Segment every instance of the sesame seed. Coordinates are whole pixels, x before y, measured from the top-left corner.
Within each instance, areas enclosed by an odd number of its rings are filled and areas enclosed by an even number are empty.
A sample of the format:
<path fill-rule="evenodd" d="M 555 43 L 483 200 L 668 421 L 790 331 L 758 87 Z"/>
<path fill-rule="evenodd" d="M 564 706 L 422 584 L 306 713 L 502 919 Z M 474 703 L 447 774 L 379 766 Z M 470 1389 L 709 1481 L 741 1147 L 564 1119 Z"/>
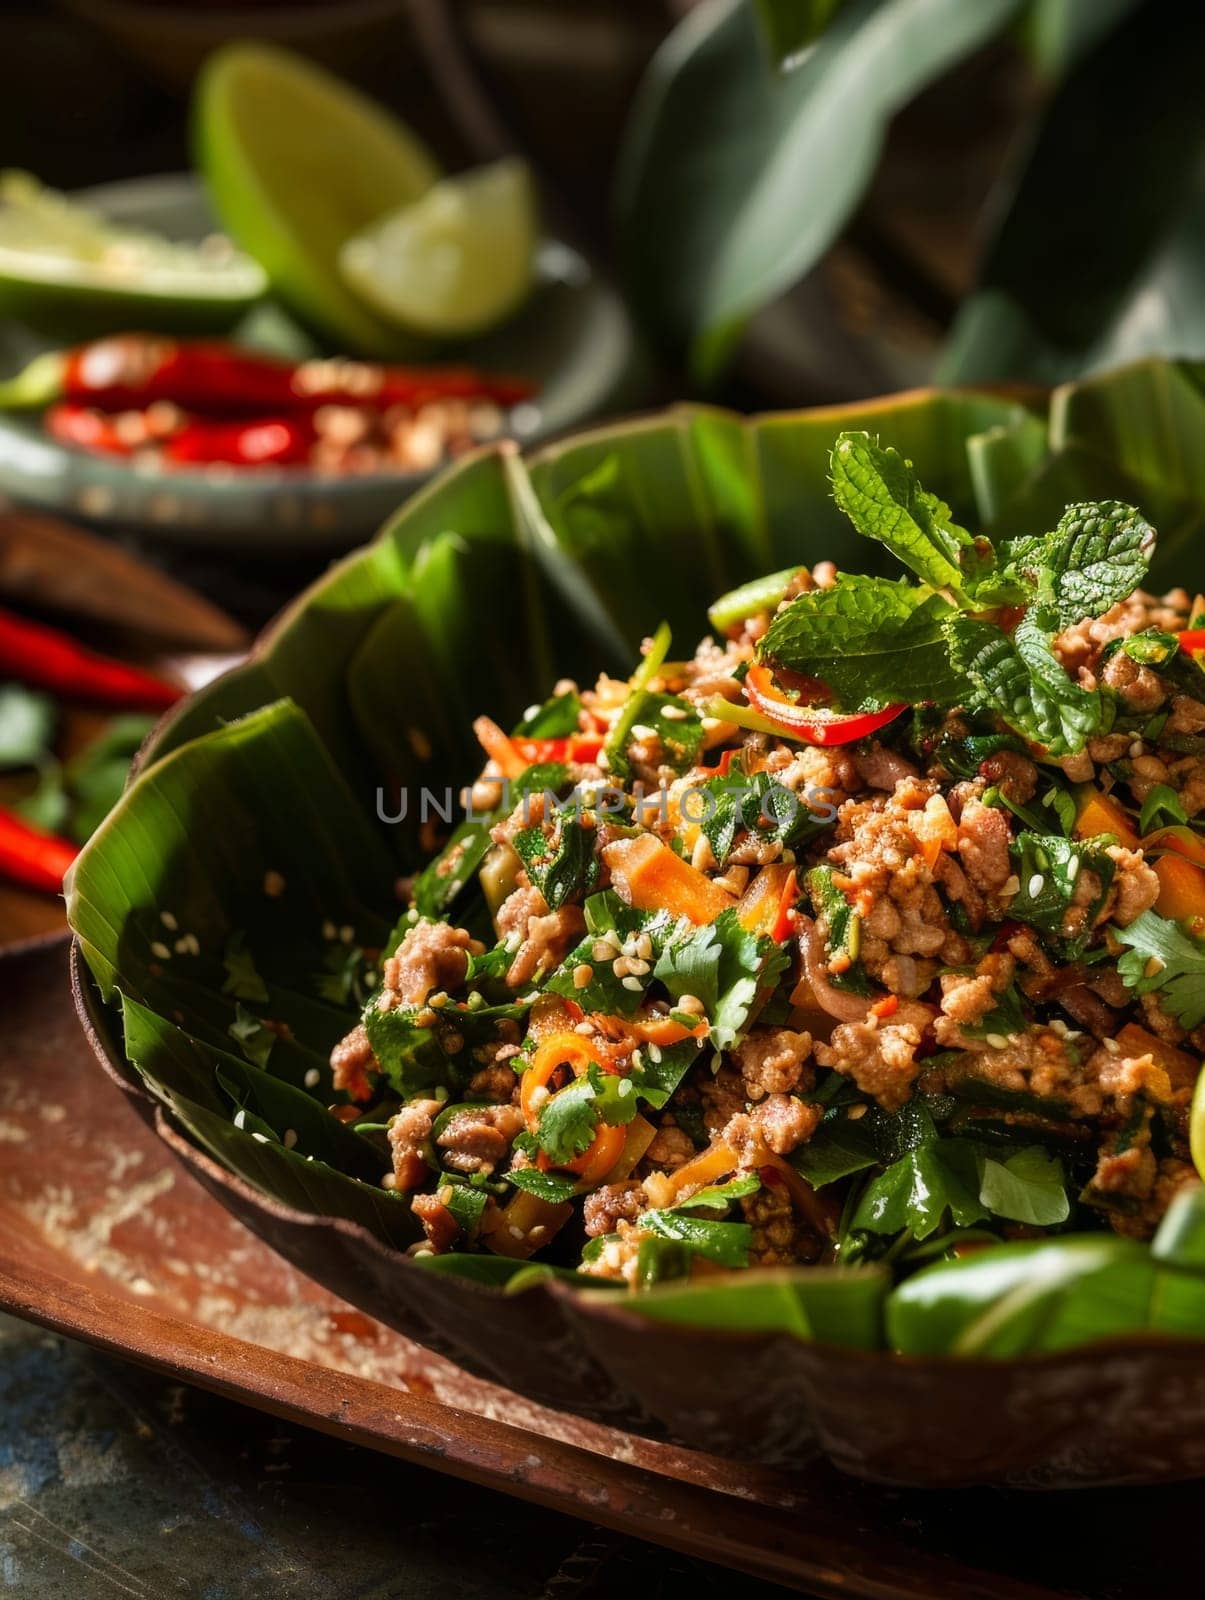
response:
<path fill-rule="evenodd" d="M 1113 1056 L 1121 1055 L 1121 1047 L 1117 1041 L 1111 1038 L 1102 1041 L 1105 1052 Z"/>
<path fill-rule="evenodd" d="M 314 1088 L 321 1082 L 321 1074 L 319 1068 L 312 1067 L 306 1071 L 304 1078 L 304 1084 L 306 1088 Z"/>
<path fill-rule="evenodd" d="M 251 1136 L 257 1143 L 266 1144 L 270 1142 L 267 1136 L 257 1131 L 252 1130 Z"/>
<path fill-rule="evenodd" d="M 339 927 L 338 936 L 341 943 L 349 945 L 354 941 L 355 933 L 354 927 L 348 923 Z"/>
<path fill-rule="evenodd" d="M 1166 963 L 1159 955 L 1152 955 L 1145 964 L 1144 971 L 1144 976 L 1151 979 L 1164 970 Z"/>
<path fill-rule="evenodd" d="M 601 770 L 606 771 L 610 769 L 610 761 L 606 751 L 602 749 L 596 757 L 596 764 Z"/>
<path fill-rule="evenodd" d="M 1072 882 L 1077 877 L 1080 866 L 1080 858 L 1074 855 L 1068 862 L 1066 870 L 1066 875 L 1068 882 Z"/>
<path fill-rule="evenodd" d="M 589 1021 L 584 1021 L 575 1025 L 574 1032 L 587 1036 L 593 1034 L 594 1030 L 594 1025 Z"/>
<path fill-rule="evenodd" d="M 630 1096 L 633 1091 L 633 1086 L 630 1079 L 623 1078 L 618 1085 L 616 1092 L 618 1097 L 623 1098 Z"/>
<path fill-rule="evenodd" d="M 160 960 L 169 960 L 171 956 L 171 951 L 168 946 L 161 941 L 153 941 L 150 946 L 152 954 Z"/>
<path fill-rule="evenodd" d="M 641 992 L 643 986 L 638 977 L 630 976 L 622 978 L 622 985 L 624 988 L 634 992 Z"/>
<path fill-rule="evenodd" d="M 282 1141 L 286 1149 L 293 1149 L 296 1145 L 298 1141 L 297 1131 L 291 1128 L 287 1128 L 284 1132 Z"/>
<path fill-rule="evenodd" d="M 170 911 L 160 911 L 160 921 L 164 927 L 171 931 L 176 931 L 178 927 L 178 923 L 176 918 Z"/>
<path fill-rule="evenodd" d="M 660 1063 L 662 1056 L 662 1051 L 660 1046 L 655 1043 L 648 1045 L 648 1055 L 650 1060 L 655 1064 Z"/>
<path fill-rule="evenodd" d="M 233 1119 L 233 1124 L 236 1128 L 241 1130 L 245 1127 L 246 1113 L 245 1109 L 240 1109 L 235 1115 Z"/>
<path fill-rule="evenodd" d="M 323 939 L 327 941 L 333 941 L 336 937 L 336 928 L 332 920 L 329 919 L 323 922 L 321 931 Z"/>
<path fill-rule="evenodd" d="M 531 721 L 539 714 L 541 707 L 537 704 L 532 704 L 527 707 L 523 715 L 525 721 Z"/>
<path fill-rule="evenodd" d="M 653 949 L 651 937 L 647 932 L 642 932 L 636 942 L 636 955 L 644 960 L 651 960 L 653 953 Z"/>
<path fill-rule="evenodd" d="M 600 938 L 593 943 L 591 953 L 594 960 L 599 961 L 606 961 L 611 958 L 612 948 L 606 940 Z"/>
<path fill-rule="evenodd" d="M 634 1069 L 642 1068 L 643 1064 L 643 1058 L 641 1050 L 637 1048 L 632 1051 L 631 1058 L 631 1064 Z"/>
<path fill-rule="evenodd" d="M 508 1229 L 509 1235 L 516 1240 L 522 1240 L 524 1237 L 523 1230 L 516 1225 L 510 1225 Z"/>
<path fill-rule="evenodd" d="M 1034 873 L 1030 878 L 1028 882 L 1027 888 L 1030 898 L 1037 898 L 1042 892 L 1045 886 L 1045 882 L 1044 875 L 1040 873 Z"/>
<path fill-rule="evenodd" d="M 633 975 L 638 976 L 642 976 L 648 973 L 650 969 L 650 962 L 636 958 L 629 958 L 628 964 L 629 972 Z"/>
<path fill-rule="evenodd" d="M 437 1192 L 437 1198 L 440 1203 L 445 1206 L 449 1205 L 453 1198 L 453 1190 L 450 1184 L 441 1187 Z"/>
<path fill-rule="evenodd" d="M 716 718 L 708 716 L 701 717 L 701 726 L 705 732 L 710 732 L 721 726 L 720 720 Z"/>
<path fill-rule="evenodd" d="M 550 1092 L 545 1086 L 539 1086 L 531 1092 L 528 1100 L 529 1106 L 534 1110 L 539 1108 L 550 1099 Z"/>
<path fill-rule="evenodd" d="M 286 880 L 282 874 L 274 870 L 269 870 L 264 873 L 263 884 L 263 892 L 269 897 L 276 898 L 282 895 L 286 888 Z"/>
<path fill-rule="evenodd" d="M 857 1104 L 848 1108 L 847 1115 L 847 1119 L 856 1121 L 865 1116 L 869 1108 L 864 1104 Z"/>
<path fill-rule="evenodd" d="M 1145 747 L 1142 740 L 1136 740 L 1129 746 L 1129 756 L 1134 759 L 1141 757 L 1144 753 Z"/>
<path fill-rule="evenodd" d="M 1004 896 L 1014 896 L 1020 891 L 1020 882 L 1019 877 L 1015 874 L 1011 874 L 1005 881 L 1001 887 L 1001 894 Z"/>
<path fill-rule="evenodd" d="M 683 720 L 689 715 L 688 708 L 671 704 L 661 707 L 661 715 L 664 719 L 674 721 L 679 720 Z"/>
<path fill-rule="evenodd" d="M 185 955 L 192 953 L 192 936 L 186 935 L 176 940 L 174 945 L 175 953 Z"/>
<path fill-rule="evenodd" d="M 575 988 L 580 990 L 588 986 L 594 977 L 594 969 L 588 964 L 582 963 L 575 966 L 573 973 L 573 980 Z"/>
<path fill-rule="evenodd" d="M 642 740 L 648 740 L 657 737 L 656 730 L 646 724 L 634 724 L 631 731 L 634 738 Z"/>
<path fill-rule="evenodd" d="M 986 1036 L 985 1041 L 989 1047 L 995 1050 L 1003 1050 L 1007 1048 L 1008 1044 L 1008 1040 L 1006 1036 L 996 1033 L 991 1033 Z"/>

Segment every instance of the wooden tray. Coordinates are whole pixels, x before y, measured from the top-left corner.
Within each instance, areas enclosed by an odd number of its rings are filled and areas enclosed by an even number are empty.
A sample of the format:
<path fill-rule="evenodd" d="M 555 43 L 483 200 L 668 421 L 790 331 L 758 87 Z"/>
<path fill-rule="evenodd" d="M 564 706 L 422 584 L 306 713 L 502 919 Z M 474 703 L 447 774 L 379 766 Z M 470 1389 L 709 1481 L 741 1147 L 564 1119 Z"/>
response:
<path fill-rule="evenodd" d="M 0 956 L 0 1308 L 174 1376 L 324 1432 L 820 1596 L 891 1600 L 1116 1600 L 1197 1588 L 1189 1540 L 1199 1487 L 1034 1496 L 985 1491 L 932 1494 L 874 1489 L 819 1464 L 799 1475 L 776 1474 L 642 1439 L 539 1408 L 474 1378 L 353 1310 L 297 1273 L 231 1217 L 179 1168 L 100 1072 L 79 1029 L 68 993 L 66 939 L 56 939 Z"/>

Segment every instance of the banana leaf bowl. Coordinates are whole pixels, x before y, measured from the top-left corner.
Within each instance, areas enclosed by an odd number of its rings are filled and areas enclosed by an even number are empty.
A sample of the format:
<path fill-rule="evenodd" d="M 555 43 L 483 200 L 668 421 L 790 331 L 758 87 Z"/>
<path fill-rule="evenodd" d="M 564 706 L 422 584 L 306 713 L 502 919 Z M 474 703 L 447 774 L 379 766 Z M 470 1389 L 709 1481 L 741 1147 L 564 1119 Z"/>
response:
<path fill-rule="evenodd" d="M 823 1454 L 854 1475 L 918 1487 L 991 1482 L 1040 1487 L 1162 1482 L 1205 1474 L 1205 1339 L 1167 1337 L 1158 1316 L 1090 1323 L 1087 1343 L 1052 1345 L 1040 1297 L 1029 1340 L 999 1359 L 891 1354 L 882 1337 L 883 1286 L 874 1269 L 824 1276 L 805 1291 L 806 1273 L 754 1272 L 636 1295 L 579 1288 L 565 1275 L 480 1257 L 455 1257 L 473 1276 L 425 1267 L 403 1253 L 420 1233 L 405 1198 L 378 1188 L 380 1159 L 330 1115 L 329 1049 L 356 1018 L 334 982 L 317 992 L 300 980 L 319 969 L 332 924 L 366 947 L 380 946 L 396 913 L 395 882 L 420 855 L 413 818 L 387 824 L 399 786 L 457 786 L 473 775 L 472 716 L 514 719 L 561 674 L 627 668 L 641 641 L 665 617 L 683 643 L 704 633 L 707 602 L 732 584 L 791 563 L 850 557 L 852 536 L 828 496 L 827 451 L 841 428 L 865 428 L 902 450 L 966 525 L 1004 534 L 1051 526 L 1068 501 L 1107 494 L 1140 505 L 1161 531 L 1158 581 L 1202 582 L 1199 543 L 1205 511 L 1205 388 L 1197 369 L 1152 361 L 1038 396 L 926 390 L 853 406 L 748 419 L 707 407 L 687 407 L 578 435 L 528 457 L 504 446 L 472 456 L 412 498 L 370 544 L 338 564 L 270 626 L 249 660 L 176 708 L 152 734 L 127 793 L 79 859 L 67 887 L 77 1005 L 99 1060 L 192 1173 L 236 1215 L 303 1270 L 376 1317 L 481 1374 L 559 1409 L 733 1457 L 797 1468 Z M 246 937 L 267 995 L 232 995 L 222 954 L 234 932 Z M 1186 1325 L 1205 1331 L 1205 1272 Z"/>

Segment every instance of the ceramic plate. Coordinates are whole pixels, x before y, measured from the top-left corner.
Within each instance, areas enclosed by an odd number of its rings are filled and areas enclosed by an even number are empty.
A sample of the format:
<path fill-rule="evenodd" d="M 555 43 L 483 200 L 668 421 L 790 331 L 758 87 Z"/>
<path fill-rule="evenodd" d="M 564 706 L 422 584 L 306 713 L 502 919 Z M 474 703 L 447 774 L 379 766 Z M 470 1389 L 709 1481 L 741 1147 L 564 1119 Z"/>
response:
<path fill-rule="evenodd" d="M 0 489 L 23 501 L 103 523 L 150 530 L 166 540 L 196 543 L 233 542 L 262 551 L 352 545 L 376 528 L 430 474 L 394 472 L 344 478 L 327 477 L 296 469 L 159 471 L 69 448 L 44 436 L 37 414 L 0 414 Z M 576 250 L 551 239 L 540 248 L 538 287 L 523 311 L 500 330 L 463 348 L 464 357 L 483 367 L 520 372 L 538 385 L 533 402 L 521 409 L 516 437 L 526 443 L 563 431 L 601 413 L 631 404 L 638 390 L 638 359 L 632 326 L 618 297 Z M 140 179 L 83 191 L 77 198 L 118 222 L 159 231 L 174 239 L 199 241 L 216 228 L 199 180 L 189 174 Z M 252 313 L 247 338 L 298 355 L 311 353 L 297 329 L 269 306 Z M 0 374 L 10 375 L 51 342 L 12 322 L 0 324 Z"/>

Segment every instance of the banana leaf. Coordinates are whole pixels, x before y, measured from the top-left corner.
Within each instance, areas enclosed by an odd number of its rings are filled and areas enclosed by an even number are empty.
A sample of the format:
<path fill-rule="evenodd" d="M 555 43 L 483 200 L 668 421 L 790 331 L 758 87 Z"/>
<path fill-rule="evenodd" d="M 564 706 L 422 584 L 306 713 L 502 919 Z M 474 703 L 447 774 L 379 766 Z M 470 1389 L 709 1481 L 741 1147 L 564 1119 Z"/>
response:
<path fill-rule="evenodd" d="M 67 886 L 68 915 L 96 985 L 87 1005 L 119 1008 L 125 1031 L 98 1029 L 110 1067 L 150 1095 L 168 1124 L 232 1175 L 227 1202 L 295 1259 L 392 1322 L 496 1376 L 494 1296 L 505 1299 L 528 1393 L 604 1416 L 617 1385 L 684 1438 L 692 1426 L 675 1399 L 653 1394 L 639 1336 L 693 1336 L 701 1371 L 727 1349 L 830 1349 L 885 1362 L 884 1343 L 939 1355 L 957 1339 L 944 1315 L 920 1307 L 907 1340 L 897 1330 L 913 1284 L 967 1267 L 957 1297 L 976 1353 L 996 1356 L 1077 1345 L 1097 1325 L 1143 1333 L 1200 1331 L 1199 1265 L 1116 1244 L 1109 1277 L 1044 1302 L 1051 1316 L 1014 1314 L 999 1283 L 974 1285 L 973 1262 L 925 1269 L 887 1300 L 878 1272 L 788 1272 L 652 1290 L 637 1303 L 617 1295 L 589 1297 L 589 1305 L 627 1303 L 619 1323 L 587 1308 L 570 1275 L 414 1271 L 395 1251 L 416 1236 L 407 1204 L 378 1186 L 385 1148 L 330 1119 L 329 1051 L 358 1015 L 323 979 L 346 947 L 381 947 L 396 916 L 395 876 L 419 864 L 415 827 L 378 816 L 378 787 L 469 781 L 481 763 L 468 724 L 482 710 L 505 723 L 547 694 L 557 674 L 629 667 L 642 637 L 667 615 L 683 652 L 707 629 L 706 606 L 719 590 L 769 569 L 826 558 L 860 566 L 877 553 L 849 533 L 828 497 L 827 450 L 841 428 L 863 427 L 905 452 L 967 527 L 1027 531 L 1052 526 L 1066 498 L 1125 492 L 1170 533 L 1180 581 L 1201 585 L 1190 542 L 1205 511 L 1205 401 L 1197 368 L 1152 361 L 1039 396 L 929 391 L 851 407 L 747 419 L 709 407 L 689 407 L 573 437 L 530 458 L 488 451 L 451 471 L 402 509 L 372 544 L 322 578 L 269 632 L 251 663 L 201 691 L 153 734 L 136 779 L 78 859 Z M 792 1400 L 795 1442 L 759 1448 L 801 1452 L 811 1424 Z M 1075 1244 L 1052 1242 L 1068 1284 Z M 338 1219 L 319 1245 L 314 1216 Z"/>
<path fill-rule="evenodd" d="M 1014 0 L 849 0 L 791 72 L 779 73 L 770 59 L 755 8 L 745 0 L 712 0 L 690 13 L 657 52 L 639 92 L 621 154 L 616 202 L 621 252 L 632 297 L 651 328 L 692 349 L 695 371 L 707 379 L 725 362 L 747 318 L 801 278 L 824 254 L 855 209 L 873 172 L 890 118 L 932 80 L 1000 32 L 1021 9 Z"/>

